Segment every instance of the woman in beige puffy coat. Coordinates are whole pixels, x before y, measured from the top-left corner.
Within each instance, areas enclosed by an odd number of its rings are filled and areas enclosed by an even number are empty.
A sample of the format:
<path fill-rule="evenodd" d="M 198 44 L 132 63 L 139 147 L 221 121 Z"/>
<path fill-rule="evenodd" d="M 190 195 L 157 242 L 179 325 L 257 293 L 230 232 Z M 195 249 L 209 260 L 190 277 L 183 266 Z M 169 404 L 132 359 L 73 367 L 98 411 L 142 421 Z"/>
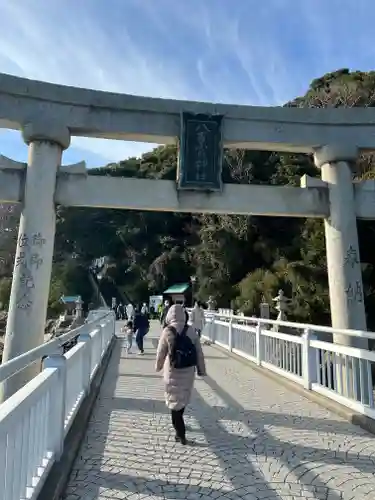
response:
<path fill-rule="evenodd" d="M 171 366 L 169 355 L 170 348 L 174 340 L 174 334 L 168 327 L 173 327 L 178 334 L 181 334 L 186 324 L 186 317 L 184 308 L 180 305 L 174 305 L 169 309 L 166 319 L 166 326 L 163 331 L 160 338 L 157 350 L 156 359 L 156 371 L 159 372 L 164 368 L 164 376 L 166 405 L 171 410 L 172 424 L 176 432 L 175 439 L 183 444 L 186 444 L 186 431 L 183 416 L 185 408 L 189 403 L 194 383 L 195 375 L 195 370 L 199 376 L 206 376 L 206 371 L 204 357 L 199 338 L 193 328 L 189 326 L 185 329 L 186 334 L 191 340 L 195 347 L 197 355 L 197 366 L 177 369 Z"/>

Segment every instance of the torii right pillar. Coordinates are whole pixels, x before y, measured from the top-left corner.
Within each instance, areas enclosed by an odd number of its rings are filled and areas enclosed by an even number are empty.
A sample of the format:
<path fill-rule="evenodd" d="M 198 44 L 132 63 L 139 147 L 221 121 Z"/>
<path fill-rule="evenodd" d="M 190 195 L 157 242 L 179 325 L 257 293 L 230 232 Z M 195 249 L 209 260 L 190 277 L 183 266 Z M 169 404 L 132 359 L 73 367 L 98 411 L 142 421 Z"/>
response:
<path fill-rule="evenodd" d="M 329 289 L 332 327 L 336 329 L 352 329 L 366 331 L 366 319 L 357 227 L 352 169 L 358 157 L 358 152 L 357 148 L 344 145 L 328 145 L 315 150 L 314 157 L 316 166 L 321 169 L 321 178 L 327 185 L 329 194 L 330 216 L 324 220 Z M 334 343 L 354 347 L 368 349 L 368 343 L 367 339 L 336 333 L 333 337 Z M 366 401 L 368 397 L 368 381 L 365 364 L 361 362 L 362 379 L 366 388 Z M 356 384 L 352 388 L 347 388 L 342 392 L 353 394 Z M 358 381 L 357 396 L 359 387 L 359 377 Z M 358 369 L 354 371 L 359 376 Z M 343 381 L 344 387 L 347 382 Z"/>

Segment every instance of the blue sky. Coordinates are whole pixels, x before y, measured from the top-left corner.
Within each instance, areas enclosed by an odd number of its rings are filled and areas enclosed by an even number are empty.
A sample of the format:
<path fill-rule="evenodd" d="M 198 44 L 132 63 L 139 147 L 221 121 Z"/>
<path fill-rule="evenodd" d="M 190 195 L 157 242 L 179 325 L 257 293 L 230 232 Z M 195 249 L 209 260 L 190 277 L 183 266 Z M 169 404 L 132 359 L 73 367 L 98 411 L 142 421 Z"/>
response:
<path fill-rule="evenodd" d="M 0 0 L 0 72 L 62 84 L 147 96 L 256 105 L 279 105 L 294 97 L 305 93 L 311 80 L 333 70 L 345 67 L 362 70 L 375 69 L 375 31 L 373 27 L 375 3 L 371 0 L 251 0 Z M 74 138 L 71 147 L 64 154 L 64 164 L 85 160 L 89 166 L 99 166 L 150 150 L 150 145 L 129 142 Z M 27 151 L 17 132 L 0 130 L 0 153 L 19 160 L 26 160 Z"/>

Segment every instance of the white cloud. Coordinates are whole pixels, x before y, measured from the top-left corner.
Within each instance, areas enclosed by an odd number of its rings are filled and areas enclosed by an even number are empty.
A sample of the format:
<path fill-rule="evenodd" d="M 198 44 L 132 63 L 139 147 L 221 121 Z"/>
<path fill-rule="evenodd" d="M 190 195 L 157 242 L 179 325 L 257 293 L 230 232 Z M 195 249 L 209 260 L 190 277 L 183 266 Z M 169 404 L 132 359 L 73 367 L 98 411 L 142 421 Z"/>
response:
<path fill-rule="evenodd" d="M 84 0 L 0 0 L 0 71 L 52 82 L 104 90 L 149 96 L 261 105 L 278 105 L 304 92 L 312 78 L 342 67 L 368 70 L 373 65 L 374 39 L 372 20 L 375 9 L 372 0 L 319 0 L 200 0 L 109 0 L 105 2 Z M 130 155 L 136 155 L 153 146 L 125 142 L 75 138 L 72 145 L 96 153 L 109 160 L 118 160 Z"/>
<path fill-rule="evenodd" d="M 179 82 L 179 74 L 174 74 L 173 91 L 164 74 L 165 68 L 152 58 L 152 54 L 147 54 L 142 46 L 138 46 L 133 42 L 126 25 L 120 23 L 111 29 L 110 22 L 103 26 L 100 11 L 96 11 L 94 3 L 86 2 L 78 3 L 67 0 L 60 2 L 53 0 L 48 3 L 42 1 L 0 0 L 1 14 L 0 25 L 2 37 L 0 48 L 2 70 L 6 72 L 9 61 L 16 64 L 23 76 L 52 82 L 110 91 L 166 97 L 172 94 L 183 94 L 185 90 L 183 82 Z"/>
<path fill-rule="evenodd" d="M 52 0 L 48 3 L 43 1 L 0 0 L 0 30 L 2 34 L 0 48 L 0 71 L 30 78 L 57 83 L 110 91 L 158 97 L 170 97 L 187 98 L 189 91 L 185 83 L 180 77 L 177 69 L 166 65 L 132 41 L 126 26 L 120 23 L 110 30 L 108 25 L 105 30 L 101 25 L 101 18 L 91 3 L 86 2 L 78 3 L 67 0 L 63 3 Z M 110 161 L 122 159 L 128 156 L 138 155 L 155 146 L 136 143 L 78 138 L 72 140 L 74 146 L 83 150 L 87 149 L 104 157 Z"/>

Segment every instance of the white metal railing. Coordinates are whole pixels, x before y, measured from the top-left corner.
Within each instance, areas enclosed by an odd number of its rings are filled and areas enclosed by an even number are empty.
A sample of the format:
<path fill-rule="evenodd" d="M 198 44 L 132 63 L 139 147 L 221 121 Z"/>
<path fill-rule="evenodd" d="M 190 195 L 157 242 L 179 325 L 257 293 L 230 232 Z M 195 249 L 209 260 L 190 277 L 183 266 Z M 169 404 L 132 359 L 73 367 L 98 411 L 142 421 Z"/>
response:
<path fill-rule="evenodd" d="M 59 460 L 63 449 L 64 439 L 70 428 L 85 396 L 89 392 L 91 382 L 97 371 L 115 333 L 115 320 L 113 312 L 106 308 L 90 313 L 89 321 L 80 327 L 59 337 L 0 366 L 0 383 L 19 372 L 29 365 L 44 359 L 42 371 L 22 388 L 0 405 L 0 500 L 32 500 L 36 498 L 54 461 Z M 77 344 L 63 355 L 62 345 L 78 336 Z"/>
<path fill-rule="evenodd" d="M 375 333 L 355 330 L 338 330 L 328 327 L 240 316 L 236 316 L 227 311 L 222 310 L 218 313 L 206 312 L 206 324 L 202 333 L 202 337 L 261 366 L 293 381 L 307 389 L 314 391 L 371 418 L 375 419 L 375 411 L 372 370 L 375 359 L 375 352 L 368 350 L 336 344 L 329 341 L 318 340 L 318 335 L 330 335 L 337 334 L 366 339 L 375 339 Z M 289 333 L 282 333 L 276 330 L 283 330 Z"/>

